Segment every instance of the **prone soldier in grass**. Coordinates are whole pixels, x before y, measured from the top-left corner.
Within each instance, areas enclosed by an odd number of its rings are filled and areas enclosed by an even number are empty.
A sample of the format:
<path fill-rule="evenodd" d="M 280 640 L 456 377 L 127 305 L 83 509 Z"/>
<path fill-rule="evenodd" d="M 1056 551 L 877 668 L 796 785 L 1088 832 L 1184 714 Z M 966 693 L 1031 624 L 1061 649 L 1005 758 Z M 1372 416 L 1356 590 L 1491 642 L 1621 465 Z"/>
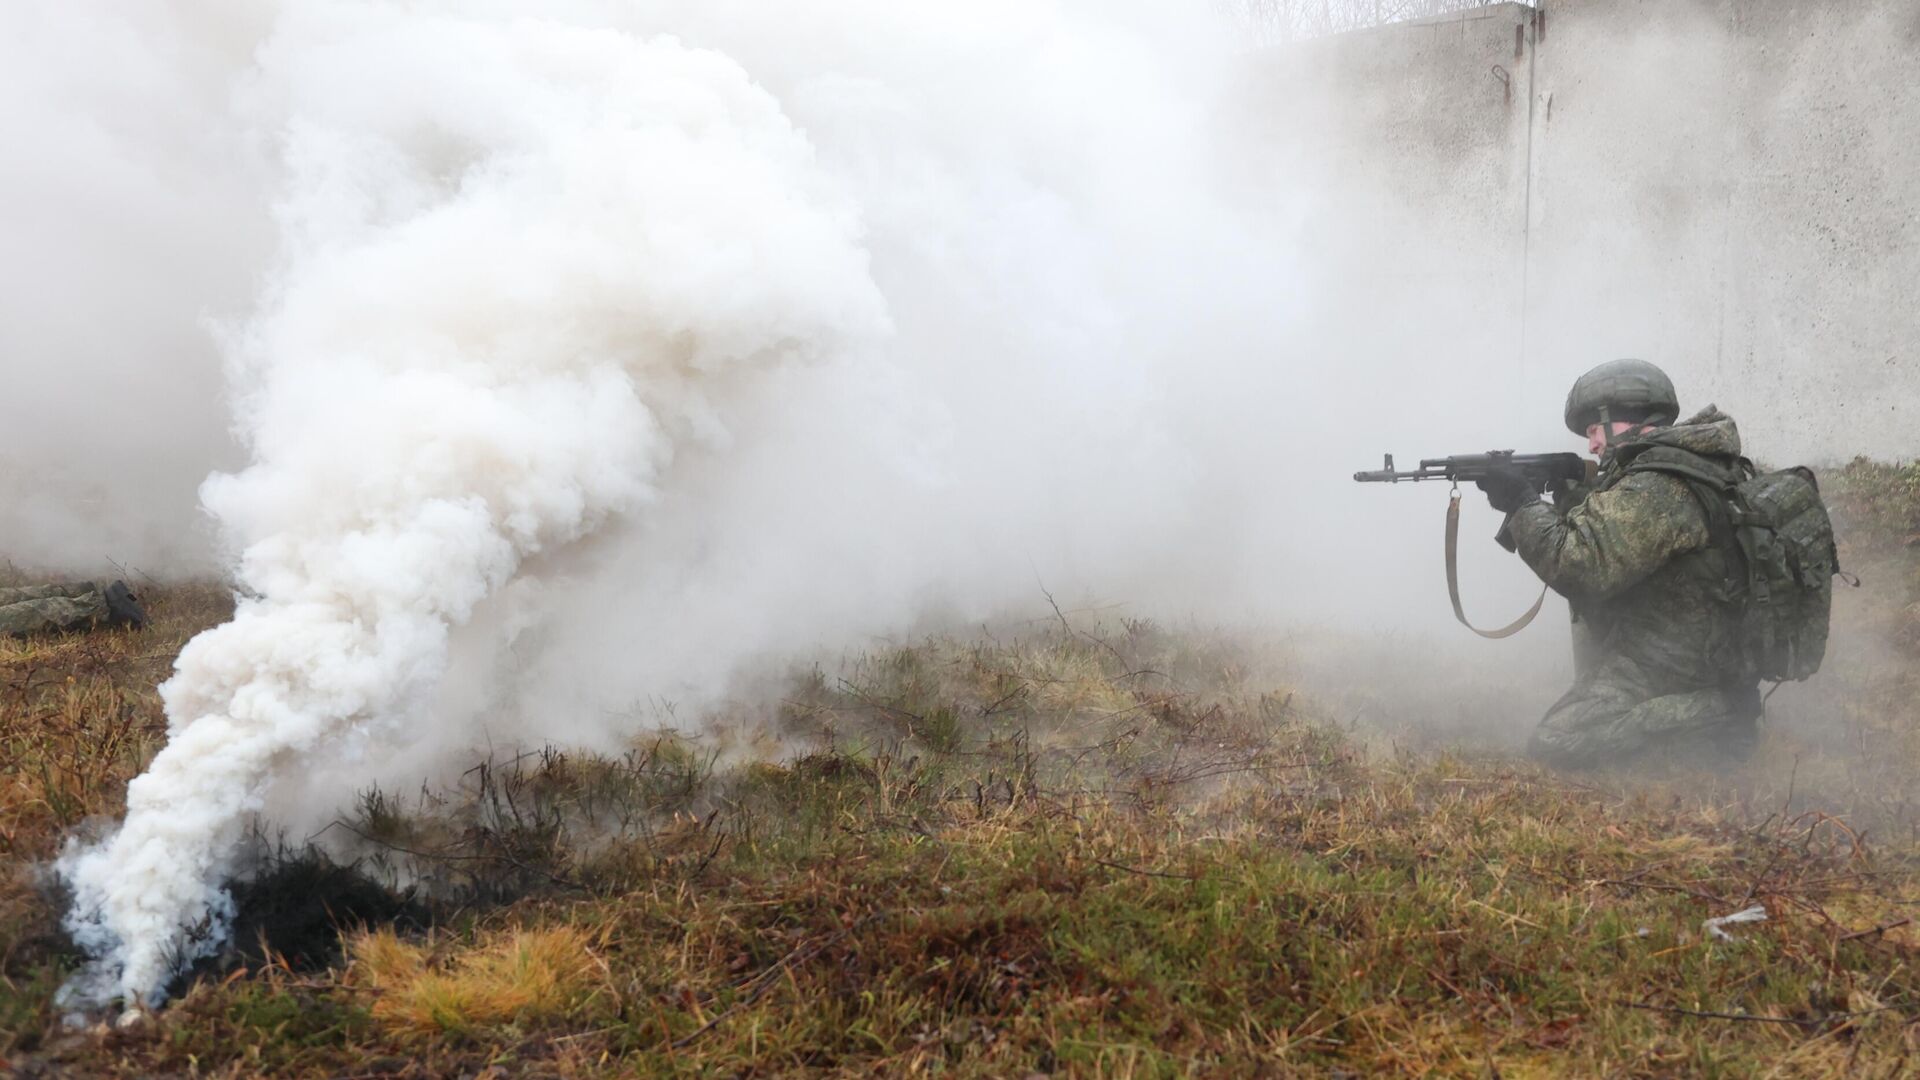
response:
<path fill-rule="evenodd" d="M 90 581 L 0 589 L 0 636 L 23 636 L 81 631 L 112 625 L 145 626 L 146 614 L 124 582 L 115 581 L 102 587 Z"/>

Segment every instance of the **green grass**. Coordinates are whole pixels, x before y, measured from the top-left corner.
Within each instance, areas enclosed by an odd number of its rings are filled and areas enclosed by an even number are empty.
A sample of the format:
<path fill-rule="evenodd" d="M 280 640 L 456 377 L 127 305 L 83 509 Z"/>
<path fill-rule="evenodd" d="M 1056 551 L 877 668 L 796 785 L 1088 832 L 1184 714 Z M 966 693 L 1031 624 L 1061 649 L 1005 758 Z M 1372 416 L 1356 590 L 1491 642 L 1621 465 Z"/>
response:
<path fill-rule="evenodd" d="M 150 661 L 222 615 L 216 593 L 161 591 L 153 632 L 0 647 L 0 819 L 12 881 L 0 902 L 7 940 L 0 997 L 0 1050 L 18 1069 L 98 1075 L 605 1075 L 1620 1076 L 1910 1076 L 1919 1050 L 1920 814 L 1907 790 L 1917 762 L 1914 612 L 1920 491 L 1908 471 L 1859 462 L 1827 480 L 1855 567 L 1879 587 L 1846 605 L 1831 667 L 1794 708 L 1824 725 L 1776 724 L 1757 759 L 1733 771 L 1563 776 L 1488 750 L 1426 749 L 1321 713 L 1313 689 L 1288 685 L 1285 653 L 1193 629 L 1051 621 L 993 639 L 915 641 L 796 679 L 779 720 L 793 758 L 725 766 L 699 742 L 662 734 L 611 758 L 547 751 L 485 763 L 460 787 L 423 797 L 371 791 L 344 802 L 334 855 L 394 884 L 413 882 L 440 921 L 427 933 L 354 932 L 333 968 L 297 972 L 269 959 L 200 982 L 144 1027 L 118 1032 L 62 1031 L 48 1003 L 70 962 L 31 870 L 85 814 L 109 813 L 160 730 Z M 1758 903 L 1770 917 L 1716 941 L 1702 921 Z"/>
<path fill-rule="evenodd" d="M 1041 794 L 968 800 L 902 772 L 883 798 L 881 771 L 822 756 L 790 769 L 753 769 L 754 798 L 782 792 L 836 812 L 771 823 L 752 810 L 755 836 L 715 818 L 716 855 L 693 842 L 594 889 L 552 889 L 409 943 L 405 961 L 377 961 L 363 944 L 346 970 L 302 977 L 272 970 L 196 989 L 148 1031 L 78 1044 L 67 1063 L 137 1072 L 266 1068 L 328 1076 L 382 1057 L 417 1061 L 433 1075 L 495 1063 L 585 1075 L 613 1065 L 639 1075 L 809 1071 L 1019 1075 L 1030 1071 L 1167 1075 L 1346 1070 L 1522 1075 L 1612 1072 L 1805 1075 L 1900 1068 L 1920 999 L 1907 928 L 1850 936 L 1904 918 L 1917 894 L 1908 856 L 1857 850 L 1846 830 L 1803 819 L 1734 824 L 1693 808 L 1575 788 L 1538 774 L 1457 776 L 1454 769 L 1338 767 L 1299 791 L 1245 790 L 1190 808 Z M 565 975 L 529 977 L 500 944 L 535 933 L 565 933 L 578 961 Z M 1702 919 L 1764 902 L 1776 917 L 1722 944 L 1704 936 Z M 1698 1018 L 1674 1010 L 1745 1014 L 1788 1023 Z"/>

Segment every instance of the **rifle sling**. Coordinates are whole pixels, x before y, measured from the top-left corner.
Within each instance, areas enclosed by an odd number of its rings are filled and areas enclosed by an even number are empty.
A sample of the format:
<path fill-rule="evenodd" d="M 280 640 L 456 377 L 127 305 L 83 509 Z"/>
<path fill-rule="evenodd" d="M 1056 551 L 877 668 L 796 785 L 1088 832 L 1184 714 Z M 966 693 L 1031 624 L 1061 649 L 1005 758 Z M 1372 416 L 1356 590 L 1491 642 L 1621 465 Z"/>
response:
<path fill-rule="evenodd" d="M 1517 620 L 1498 630 L 1488 631 L 1477 628 L 1467 619 L 1462 605 L 1458 583 L 1457 561 L 1460 508 L 1461 495 L 1456 490 L 1451 496 L 1446 516 L 1445 543 L 1446 579 L 1454 614 L 1459 622 L 1483 638 L 1500 639 L 1512 636 L 1531 623 L 1541 610 L 1546 593 L 1545 586 L 1530 608 Z"/>

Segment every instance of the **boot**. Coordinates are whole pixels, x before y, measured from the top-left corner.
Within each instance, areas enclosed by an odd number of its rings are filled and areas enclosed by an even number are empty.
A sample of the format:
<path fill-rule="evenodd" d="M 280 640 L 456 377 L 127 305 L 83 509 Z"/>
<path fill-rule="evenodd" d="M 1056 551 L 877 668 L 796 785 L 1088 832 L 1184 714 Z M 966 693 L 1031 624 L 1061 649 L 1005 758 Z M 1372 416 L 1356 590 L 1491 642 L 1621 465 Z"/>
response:
<path fill-rule="evenodd" d="M 108 622 L 115 625 L 125 624 L 139 630 L 147 625 L 148 617 L 134 595 L 123 580 L 115 580 L 102 592 L 109 612 Z"/>

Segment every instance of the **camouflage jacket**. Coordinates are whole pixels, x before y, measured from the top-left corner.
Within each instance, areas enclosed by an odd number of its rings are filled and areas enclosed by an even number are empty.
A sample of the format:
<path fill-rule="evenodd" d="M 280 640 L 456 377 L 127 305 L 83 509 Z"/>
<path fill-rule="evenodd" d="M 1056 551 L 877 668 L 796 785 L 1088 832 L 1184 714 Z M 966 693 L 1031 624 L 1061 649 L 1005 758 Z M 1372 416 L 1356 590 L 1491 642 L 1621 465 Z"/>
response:
<path fill-rule="evenodd" d="M 1736 628 L 1738 611 L 1728 581 L 1726 559 L 1710 535 L 1706 510 L 1686 482 L 1669 474 L 1632 467 L 1644 457 L 1684 457 L 1692 463 L 1730 472 L 1738 468 L 1741 448 L 1736 422 L 1712 406 L 1683 422 L 1622 441 L 1608 451 L 1593 487 L 1561 500 L 1558 507 L 1535 501 L 1510 515 L 1503 532 L 1523 559 L 1550 587 L 1568 599 L 1576 622 L 1577 647 L 1630 656 L 1655 682 L 1677 689 L 1721 685 L 1737 666 Z"/>

